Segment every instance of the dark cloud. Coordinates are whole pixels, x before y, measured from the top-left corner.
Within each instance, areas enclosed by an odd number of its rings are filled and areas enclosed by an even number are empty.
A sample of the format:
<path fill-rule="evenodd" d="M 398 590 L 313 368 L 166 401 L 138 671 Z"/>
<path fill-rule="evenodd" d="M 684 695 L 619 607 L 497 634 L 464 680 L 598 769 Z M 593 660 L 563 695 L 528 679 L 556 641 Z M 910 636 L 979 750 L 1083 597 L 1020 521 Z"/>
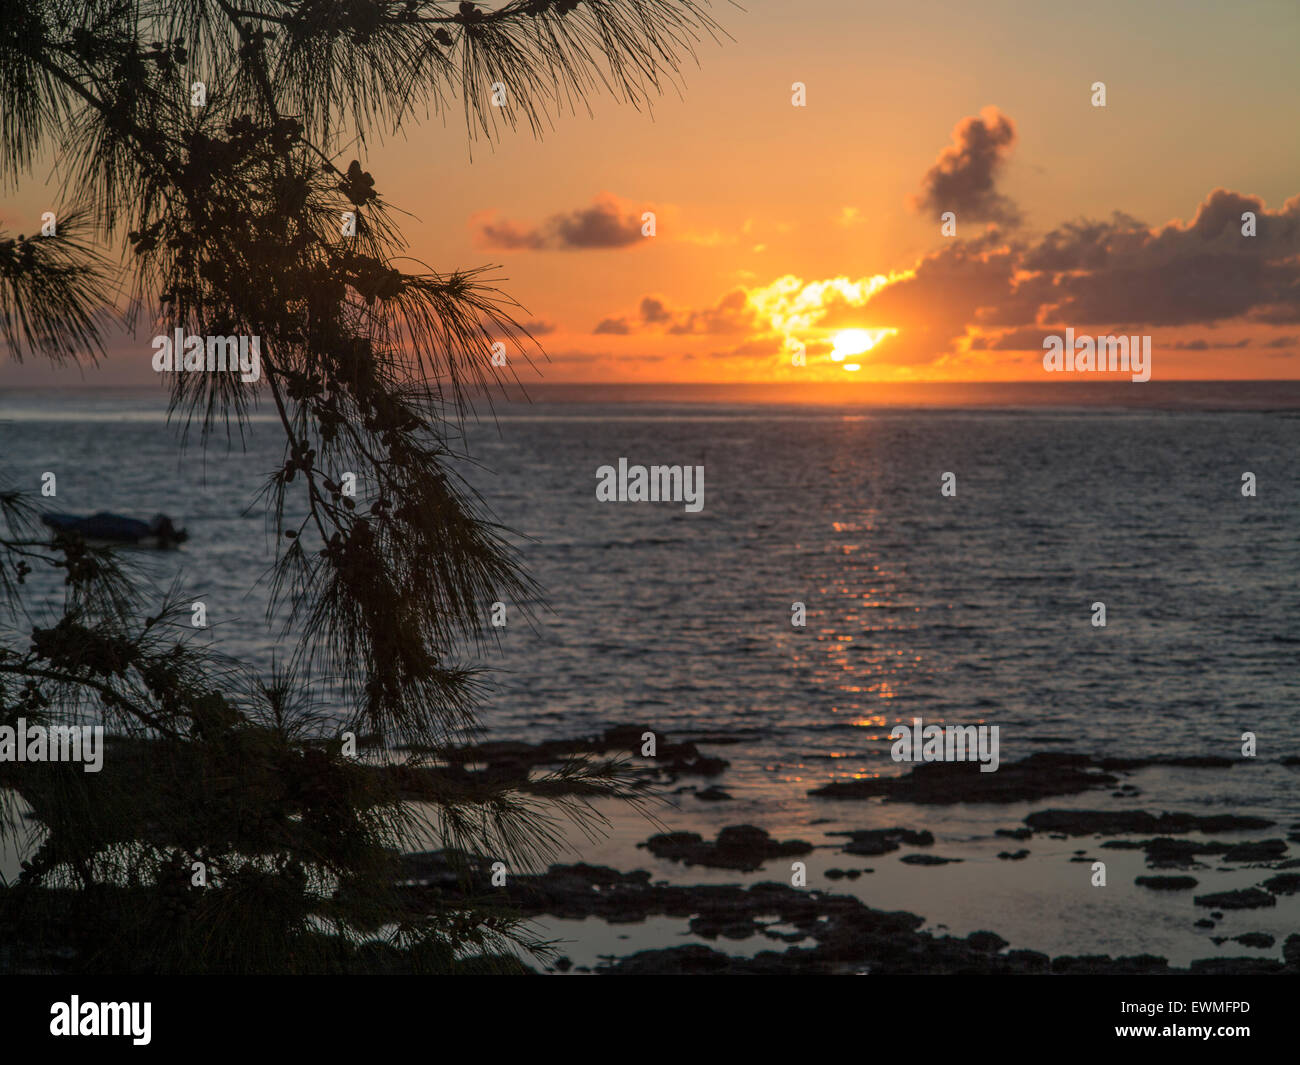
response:
<path fill-rule="evenodd" d="M 546 243 L 540 232 L 522 227 L 507 220 L 498 221 L 488 218 L 480 222 L 477 234 L 479 242 L 484 246 L 500 250 L 514 251 L 523 250 L 540 250 L 546 247 Z"/>
<path fill-rule="evenodd" d="M 712 308 L 677 310 L 670 307 L 660 296 L 646 296 L 640 301 L 639 311 L 641 331 L 659 331 L 676 336 L 741 334 L 755 332 L 761 328 L 760 321 L 749 303 L 747 291 L 743 288 L 736 288 L 727 293 Z M 633 320 L 626 315 L 603 320 L 594 332 L 625 334 L 633 330 Z"/>
<path fill-rule="evenodd" d="M 1054 272 L 1078 270 L 1091 271 L 1104 268 L 1111 254 L 1130 253 L 1140 246 L 1149 231 L 1140 221 L 1117 210 L 1110 222 L 1082 221 L 1065 223 L 1046 235 L 1038 245 L 1026 254 L 1024 264 L 1027 270 Z"/>
<path fill-rule="evenodd" d="M 1213 342 L 1202 338 L 1166 343 L 1161 346 L 1174 350 L 1206 351 L 1211 350 L 1231 350 L 1245 348 L 1251 346 L 1251 338 L 1247 337 L 1233 342 Z"/>
<path fill-rule="evenodd" d="M 862 307 L 831 305 L 819 325 L 838 327 L 864 321 L 901 328 L 875 354 L 878 361 L 902 364 L 933 360 L 959 351 L 958 340 L 972 332 L 971 351 L 1041 350 L 1042 338 L 1069 326 L 1105 334 L 1192 325 L 1300 322 L 1300 195 L 1269 212 L 1260 198 L 1218 188 L 1205 197 L 1190 221 L 1175 221 L 1154 229 L 1127 215 L 1115 212 L 1109 221 L 1081 220 L 1064 224 L 1035 242 L 1004 241 L 994 232 L 973 241 L 952 241 L 919 262 L 911 273 L 880 290 Z M 1168 342 L 1169 350 L 1237 349 L 1251 346 L 1251 339 L 1216 340 L 1207 338 Z M 1243 236 L 1241 214 L 1254 213 L 1257 236 Z"/>
<path fill-rule="evenodd" d="M 713 352 L 708 356 L 713 359 L 721 359 L 767 357 L 786 354 L 788 362 L 789 348 L 783 338 L 774 336 L 766 336 L 747 341 L 730 350 Z"/>
<path fill-rule="evenodd" d="M 987 336 L 983 335 L 974 337 L 971 342 L 970 349 L 977 351 L 1008 350 L 1015 351 L 1042 351 L 1045 336 L 1059 335 L 1059 330 L 1028 327 L 1013 330 L 1000 334 Z"/>
<path fill-rule="evenodd" d="M 920 365 L 935 361 L 952 351 L 959 340 L 965 337 L 980 308 L 997 304 L 1011 293 L 1017 253 L 1007 246 L 990 249 L 985 241 L 951 243 L 917 263 L 909 277 L 902 278 L 880 290 L 861 307 L 844 306 L 832 309 L 825 320 L 816 323 L 834 328 L 864 325 L 899 328 L 899 334 L 882 343 L 873 359 L 897 365 Z"/>
<path fill-rule="evenodd" d="M 572 248 L 616 248 L 642 241 L 640 212 L 624 213 L 618 202 L 612 200 L 599 200 L 591 207 L 577 210 L 567 215 L 556 215 L 549 223 L 561 246 Z"/>
<path fill-rule="evenodd" d="M 471 222 L 480 243 L 487 247 L 503 250 L 575 250 L 614 249 L 632 246 L 643 240 L 641 213 L 608 193 L 601 193 L 591 206 L 553 215 L 538 227 L 496 219 L 494 213 L 476 216 Z"/>
<path fill-rule="evenodd" d="M 950 239 L 884 284 L 780 278 L 767 287 L 735 288 L 710 308 L 673 308 L 657 295 L 642 298 L 637 313 L 605 320 L 602 332 L 653 331 L 678 336 L 741 334 L 741 341 L 709 357 L 783 355 L 788 338 L 801 340 L 811 358 L 819 339 L 845 328 L 894 330 L 867 357 L 877 365 L 910 366 L 947 363 L 970 352 L 1042 351 L 1043 338 L 1069 327 L 1102 335 L 1149 333 L 1161 328 L 1199 326 L 1208 330 L 1232 322 L 1228 338 L 1184 336 L 1161 344 L 1168 351 L 1228 350 L 1265 347 L 1281 353 L 1298 342 L 1293 329 L 1284 338 L 1242 337 L 1240 329 L 1263 324 L 1300 322 L 1300 195 L 1271 212 L 1258 197 L 1214 189 L 1187 221 L 1175 221 L 1154 229 L 1127 215 L 1115 212 L 1108 221 L 1076 220 L 1034 240 L 991 228 L 973 239 Z M 788 334 L 774 327 L 769 311 L 778 310 L 789 320 L 794 303 L 781 304 L 780 292 L 801 298 L 815 289 L 812 317 L 803 304 L 802 324 Z M 1248 211 L 1255 215 L 1257 236 L 1243 236 L 1241 215 Z"/>
<path fill-rule="evenodd" d="M 673 320 L 666 330 L 671 335 L 718 334 L 727 334 L 751 331 L 759 325 L 756 315 L 750 306 L 746 290 L 738 288 L 728 293 L 712 308 L 673 315 Z"/>
<path fill-rule="evenodd" d="M 1217 187 L 1204 200 L 1190 223 L 1172 222 L 1156 231 L 1118 212 L 1110 222 L 1075 222 L 1057 228 L 1023 256 L 1022 269 L 1053 277 L 1042 309 L 1053 321 L 1171 326 L 1213 322 L 1242 317 L 1265 322 L 1300 322 L 1300 195 L 1287 201 L 1279 211 L 1269 212 L 1260 198 Z M 1241 216 L 1248 211 L 1256 215 L 1257 236 L 1243 236 Z"/>
<path fill-rule="evenodd" d="M 667 322 L 672 318 L 665 303 L 661 298 L 647 296 L 642 299 L 640 306 L 641 317 L 642 321 L 648 324 L 658 324 Z"/>
<path fill-rule="evenodd" d="M 935 163 L 922 179 L 922 192 L 912 200 L 912 205 L 937 217 L 947 211 L 955 212 L 959 223 L 966 221 L 988 221 L 1010 226 L 1018 224 L 1020 216 L 1015 204 L 996 191 L 996 181 L 1006 158 L 1016 143 L 1017 133 L 1014 121 L 995 107 L 984 107 L 979 115 L 965 118 L 953 129 L 953 144 L 941 151 Z"/>

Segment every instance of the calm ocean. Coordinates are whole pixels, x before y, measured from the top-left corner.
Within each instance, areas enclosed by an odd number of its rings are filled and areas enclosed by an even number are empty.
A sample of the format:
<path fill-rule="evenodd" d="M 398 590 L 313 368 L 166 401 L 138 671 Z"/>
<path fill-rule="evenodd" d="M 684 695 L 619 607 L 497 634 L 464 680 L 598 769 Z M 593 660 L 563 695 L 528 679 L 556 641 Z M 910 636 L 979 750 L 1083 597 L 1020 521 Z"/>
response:
<path fill-rule="evenodd" d="M 1159 773 L 1143 784 L 1150 809 L 1260 810 L 1282 821 L 1300 818 L 1294 772 L 1275 763 L 1300 751 L 1300 543 L 1300 412 L 1108 408 L 927 409 L 619 401 L 498 406 L 496 419 L 470 426 L 468 448 L 482 466 L 464 470 L 502 521 L 520 533 L 523 560 L 547 593 L 533 629 L 510 603 L 483 718 L 492 739 L 536 740 L 598 733 L 613 724 L 644 724 L 677 738 L 724 733 L 741 741 L 715 750 L 733 763 L 721 781 L 735 804 L 684 803 L 673 828 L 755 821 L 777 833 L 826 818 L 854 827 L 899 820 L 874 806 L 809 799 L 807 789 L 844 776 L 897 773 L 887 733 L 896 722 L 998 724 L 1004 763 L 1042 749 L 1132 756 L 1238 754 L 1243 730 L 1259 735 L 1259 772 Z M 37 489 L 42 471 L 58 473 L 58 511 L 169 514 L 191 532 L 180 552 L 138 555 L 162 587 L 178 574 L 207 603 L 211 637 L 224 651 L 268 665 L 276 646 L 258 585 L 274 550 L 257 494 L 279 457 L 278 427 L 265 414 L 246 428 L 247 450 L 221 439 L 182 451 L 158 393 L 84 391 L 0 394 L 0 482 Z M 688 514 L 681 504 L 597 502 L 597 468 L 619 461 L 704 466 L 704 509 Z M 1024 815 L 990 810 L 981 831 Z M 1091 626 L 1091 604 L 1106 603 L 1107 627 Z M 1242 497 L 1242 472 L 1256 474 L 1257 497 Z M 956 474 L 957 496 L 940 495 L 942 473 Z M 791 626 L 793 602 L 806 604 L 807 627 Z M 984 925 L 1006 932 L 1007 921 L 982 913 Z"/>

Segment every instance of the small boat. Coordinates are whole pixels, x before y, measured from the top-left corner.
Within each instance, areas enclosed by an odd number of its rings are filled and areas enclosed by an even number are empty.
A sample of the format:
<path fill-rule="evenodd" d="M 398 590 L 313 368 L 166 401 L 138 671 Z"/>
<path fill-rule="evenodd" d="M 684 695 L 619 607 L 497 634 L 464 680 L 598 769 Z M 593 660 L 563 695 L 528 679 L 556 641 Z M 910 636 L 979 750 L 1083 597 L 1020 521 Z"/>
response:
<path fill-rule="evenodd" d="M 42 516 L 43 523 L 60 534 L 76 534 L 89 541 L 96 541 L 168 548 L 174 547 L 188 539 L 185 529 L 177 529 L 169 517 L 163 514 L 156 515 L 148 522 L 106 512 L 99 512 L 88 517 L 57 513 L 47 513 Z"/>

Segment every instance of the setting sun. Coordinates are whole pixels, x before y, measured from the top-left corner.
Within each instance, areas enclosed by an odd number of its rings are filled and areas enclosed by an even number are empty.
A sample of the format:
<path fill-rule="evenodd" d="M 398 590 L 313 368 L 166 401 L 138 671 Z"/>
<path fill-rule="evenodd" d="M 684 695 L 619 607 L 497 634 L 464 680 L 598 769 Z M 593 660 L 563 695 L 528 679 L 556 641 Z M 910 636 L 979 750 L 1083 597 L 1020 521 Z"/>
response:
<path fill-rule="evenodd" d="M 856 356 L 871 351 L 882 338 L 897 331 L 885 329 L 879 330 L 847 329 L 837 333 L 834 339 L 830 358 L 836 362 L 842 362 L 847 356 Z M 858 371 L 862 367 L 857 363 L 846 363 L 843 368 L 847 371 Z"/>

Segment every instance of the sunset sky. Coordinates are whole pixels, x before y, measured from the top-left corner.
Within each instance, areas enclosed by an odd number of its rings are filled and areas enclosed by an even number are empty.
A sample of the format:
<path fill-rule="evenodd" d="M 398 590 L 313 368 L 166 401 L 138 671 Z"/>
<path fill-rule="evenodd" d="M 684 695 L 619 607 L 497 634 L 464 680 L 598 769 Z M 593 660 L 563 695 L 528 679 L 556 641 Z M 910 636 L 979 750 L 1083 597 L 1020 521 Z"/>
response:
<path fill-rule="evenodd" d="M 1300 6 L 1293 1 L 1048 4 L 749 0 L 745 10 L 718 3 L 712 13 L 735 40 L 702 44 L 680 87 L 642 114 L 606 96 L 590 100 L 592 114 L 561 115 L 540 142 L 525 130 L 469 147 L 459 109 L 429 119 L 360 156 L 386 201 L 413 214 L 405 223 L 411 254 L 439 270 L 492 263 L 550 357 L 537 374 L 518 366 L 524 382 L 1041 380 L 1044 333 L 1151 334 L 1155 379 L 1300 378 Z M 110 384 L 152 381 L 148 339 L 113 344 L 108 367 L 85 378 Z M 50 194 L 29 183 L 0 206 L 0 227 L 35 230 Z M 43 384 L 78 377 L 4 363 L 0 384 Z M 956 212 L 957 236 L 941 235 L 939 213 Z M 1257 236 L 1242 237 L 1241 213 L 1257 212 Z M 656 212 L 656 236 L 641 236 L 642 212 Z M 805 83 L 807 106 L 792 107 L 792 83 Z M 1090 104 L 1096 81 L 1106 85 L 1106 107 Z M 807 366 L 792 366 L 793 343 L 805 345 Z"/>

